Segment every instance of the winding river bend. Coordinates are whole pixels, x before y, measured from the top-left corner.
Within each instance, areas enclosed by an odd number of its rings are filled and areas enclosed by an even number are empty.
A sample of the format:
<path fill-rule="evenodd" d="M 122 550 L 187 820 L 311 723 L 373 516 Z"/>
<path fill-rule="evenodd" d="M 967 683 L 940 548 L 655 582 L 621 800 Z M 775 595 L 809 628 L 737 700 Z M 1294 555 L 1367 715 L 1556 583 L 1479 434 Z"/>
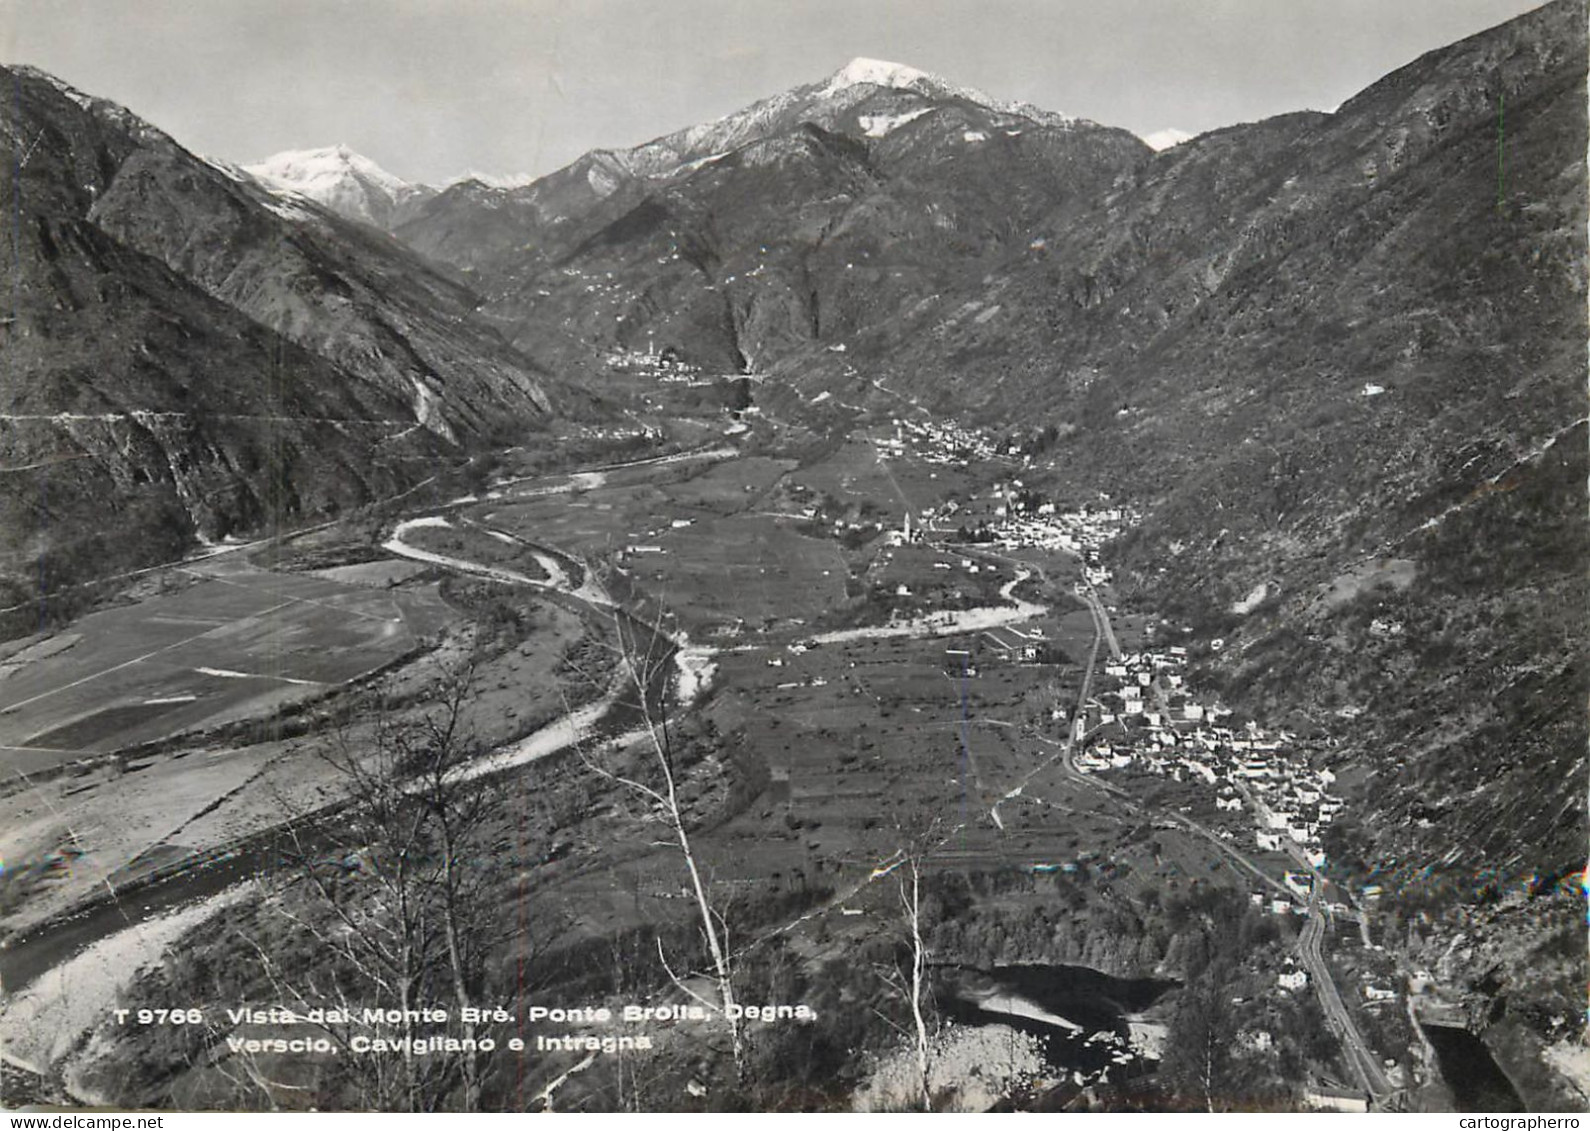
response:
<path fill-rule="evenodd" d="M 274 828 L 181 862 L 136 884 L 113 889 L 69 915 L 43 924 L 0 945 L 0 1058 L 32 1072 L 68 1046 L 59 1042 L 65 1030 L 97 1024 L 101 1014 L 82 1005 L 91 1000 L 108 1009 L 119 986 L 142 964 L 152 960 L 170 943 L 173 930 L 190 928 L 228 904 L 255 881 L 300 868 L 302 854 L 319 846 L 295 840 L 284 828 Z M 570 710 L 525 737 L 488 753 L 464 769 L 467 778 L 490 777 L 564 752 L 585 741 L 623 747 L 647 738 L 632 675 L 620 664 L 597 700 Z M 391 553 L 462 572 L 551 593 L 615 622 L 621 630 L 639 637 L 655 630 L 617 605 L 575 560 L 555 551 L 533 548 L 545 579 L 432 553 L 404 542 L 403 534 L 416 528 L 447 524 L 447 518 L 433 514 L 401 521 L 383 546 Z M 710 677 L 710 654 L 681 638 L 670 640 L 662 661 L 648 675 L 647 702 L 658 703 L 672 691 L 688 704 Z M 715 449 L 620 467 L 661 466 L 725 454 Z M 571 488 L 600 484 L 605 470 L 569 476 Z M 74 972 L 71 988 L 58 975 Z"/>
<path fill-rule="evenodd" d="M 41 1028 L 62 1026 L 58 1007 L 68 994 L 58 975 L 98 955 L 96 989 L 110 1002 L 119 984 L 168 945 L 173 929 L 191 927 L 222 908 L 255 881 L 299 866 L 305 846 L 277 827 L 173 865 L 169 870 L 107 894 L 70 915 L 44 924 L 0 945 L 0 1056 L 31 1067 L 31 1061 L 16 1055 L 19 1048 L 45 1055 L 58 1041 L 42 1037 Z M 504 773 L 592 741 L 614 748 L 645 741 L 649 737 L 636 699 L 633 674 L 619 664 L 599 699 L 565 713 L 527 736 L 484 755 L 463 772 L 472 778 Z M 428 551 L 405 540 L 406 533 L 452 522 L 434 511 L 400 521 L 381 546 L 389 553 L 460 572 L 547 593 L 614 621 L 621 631 L 641 637 L 657 630 L 620 607 L 579 561 L 551 547 L 527 544 L 545 578 Z M 954 635 L 1032 619 L 1047 612 L 1047 607 L 1014 598 L 1014 589 L 1032 575 L 1024 569 L 1000 591 L 1007 604 L 932 614 L 889 625 L 824 634 L 815 642 L 836 643 L 875 638 Z M 657 704 L 671 694 L 686 706 L 712 681 L 714 649 L 692 644 L 683 633 L 676 633 L 648 679 L 646 701 Z M 588 490 L 605 485 L 611 472 L 666 468 L 679 463 L 733 458 L 738 450 L 722 446 L 568 474 L 500 484 L 493 497 L 530 496 Z M 95 1016 L 76 1019 L 87 1025 L 98 1023 Z"/>

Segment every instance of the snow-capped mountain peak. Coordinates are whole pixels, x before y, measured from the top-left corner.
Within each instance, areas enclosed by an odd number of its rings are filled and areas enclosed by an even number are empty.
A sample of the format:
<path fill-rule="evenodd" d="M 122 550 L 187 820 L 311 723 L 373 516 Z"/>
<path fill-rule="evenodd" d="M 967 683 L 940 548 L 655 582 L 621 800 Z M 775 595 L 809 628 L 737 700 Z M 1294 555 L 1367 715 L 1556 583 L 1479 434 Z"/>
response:
<path fill-rule="evenodd" d="M 395 195 L 413 187 L 370 160 L 341 143 L 334 146 L 280 152 L 258 163 L 243 166 L 245 171 L 263 180 L 313 196 L 315 187 L 330 185 L 351 176 Z"/>
<path fill-rule="evenodd" d="M 822 92 L 824 96 L 855 86 L 864 84 L 901 89 L 909 89 L 917 84 L 927 83 L 942 87 L 949 86 L 944 81 L 910 66 L 866 57 L 858 57 L 853 59 L 833 75 Z"/>
<path fill-rule="evenodd" d="M 1178 128 L 1170 127 L 1142 135 L 1143 141 L 1156 151 L 1172 148 L 1182 143 L 1192 139 L 1194 135 Z"/>
<path fill-rule="evenodd" d="M 242 166 L 243 170 L 270 189 L 297 192 L 346 217 L 383 227 L 391 226 L 399 210 L 435 193 L 429 186 L 410 184 L 343 144 L 332 146 L 278 153 L 258 163 Z"/>
<path fill-rule="evenodd" d="M 1053 125 L 1069 124 L 1075 120 L 1071 116 L 1041 109 L 1025 102 L 1000 100 L 976 88 L 958 84 L 908 65 L 867 57 L 856 57 L 834 73 L 817 93 L 818 98 L 833 98 L 860 86 L 878 87 L 911 92 L 933 98 L 952 98 L 974 103 L 1001 112 L 1008 113 Z"/>
<path fill-rule="evenodd" d="M 925 96 L 958 98 L 995 108 L 1003 108 L 999 102 L 980 90 L 953 83 L 938 76 L 904 64 L 865 57 L 857 57 L 835 72 L 817 93 L 818 98 L 832 98 L 861 86 L 878 87 L 911 92 Z"/>
<path fill-rule="evenodd" d="M 522 188 L 532 184 L 537 178 L 537 174 L 527 173 L 499 173 L 485 172 L 471 168 L 448 179 L 445 187 L 471 182 L 477 182 L 489 188 L 508 190 Z"/>

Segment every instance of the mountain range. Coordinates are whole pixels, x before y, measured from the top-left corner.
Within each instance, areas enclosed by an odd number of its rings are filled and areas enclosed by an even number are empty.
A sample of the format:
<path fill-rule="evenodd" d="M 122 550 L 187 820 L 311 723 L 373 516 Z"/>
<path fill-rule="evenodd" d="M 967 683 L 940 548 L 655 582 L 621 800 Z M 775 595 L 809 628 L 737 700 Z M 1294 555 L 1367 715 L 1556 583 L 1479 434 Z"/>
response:
<path fill-rule="evenodd" d="M 984 95 L 905 66 L 866 59 L 725 117 L 626 149 L 598 150 L 528 185 L 409 186 L 339 146 L 234 169 L 200 160 L 129 112 L 14 66 L 0 123 L 20 159 L 0 173 L 13 201 L 13 272 L 1 326 L 8 364 L 1 391 L 0 566 L 14 601 L 29 600 L 119 537 L 118 565 L 158 560 L 186 543 L 334 513 L 414 484 L 426 466 L 608 407 L 596 357 L 653 342 L 710 371 L 762 375 L 761 398 L 811 428 L 837 424 L 838 403 L 947 414 L 1054 445 L 1063 492 L 1130 500 L 1146 518 L 1115 550 L 1122 604 L 1224 644 L 1199 670 L 1238 708 L 1326 738 L 1353 768 L 1358 816 L 1333 833 L 1332 858 L 1409 902 L 1410 955 L 1470 971 L 1476 1010 L 1519 1077 L 1561 1097 L 1545 1052 L 1582 1013 L 1583 951 L 1563 951 L 1560 905 L 1535 901 L 1582 873 L 1585 849 L 1586 369 L 1586 15 L 1580 0 L 1562 0 L 1419 58 L 1327 113 L 1301 112 L 1217 130 L 1157 149 L 1127 131 Z"/>
<path fill-rule="evenodd" d="M 165 560 L 193 543 L 326 516 L 410 486 L 435 471 L 435 460 L 462 459 L 491 438 L 546 426 L 559 383 L 473 315 L 480 299 L 448 271 L 435 269 L 389 237 L 307 201 L 267 191 L 251 176 L 201 160 L 134 114 L 27 67 L 9 67 L 0 126 L 19 159 L 0 172 L 13 207 L 4 333 L 7 376 L 0 390 L 5 465 L 0 480 L 0 606 L 65 599 L 75 581 Z M 586 391 L 567 387 L 567 408 L 589 403 Z"/>
<path fill-rule="evenodd" d="M 841 401 L 912 412 L 903 399 L 998 427 L 1050 426 L 1078 500 L 1104 488 L 1140 504 L 1148 517 L 1120 548 L 1124 601 L 1226 641 L 1205 672 L 1239 707 L 1339 741 L 1344 765 L 1367 767 L 1360 817 L 1337 831 L 1332 854 L 1467 927 L 1466 959 L 1501 983 L 1482 995 L 1498 1033 L 1523 1034 L 1548 1006 L 1567 1016 L 1584 957 L 1560 954 L 1560 922 L 1499 901 L 1501 894 L 1579 872 L 1583 862 L 1585 574 L 1585 11 L 1566 0 L 1412 61 L 1329 113 L 1303 112 L 1213 131 L 1157 151 L 1128 132 L 998 101 L 902 66 L 867 60 L 718 120 L 626 150 L 597 151 L 527 187 L 452 186 L 392 228 L 411 247 L 466 274 L 506 338 L 565 360 L 654 340 L 711 369 L 764 372 L 780 410 L 809 420 Z M 1535 1054 L 1510 1067 L 1540 1076 Z"/>

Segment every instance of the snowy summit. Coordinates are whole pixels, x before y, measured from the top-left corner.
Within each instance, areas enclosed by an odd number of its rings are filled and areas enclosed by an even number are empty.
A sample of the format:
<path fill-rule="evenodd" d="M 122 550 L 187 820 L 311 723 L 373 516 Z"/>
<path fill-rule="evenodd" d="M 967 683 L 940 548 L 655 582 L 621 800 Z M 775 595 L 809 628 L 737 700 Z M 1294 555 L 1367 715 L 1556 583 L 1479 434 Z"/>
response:
<path fill-rule="evenodd" d="M 1174 147 L 1192 139 L 1194 135 L 1183 130 L 1172 127 L 1155 131 L 1149 134 L 1141 135 L 1144 142 L 1157 152 Z"/>
<path fill-rule="evenodd" d="M 399 209 L 429 197 L 435 191 L 427 186 L 410 184 L 343 144 L 328 147 L 280 152 L 256 164 L 244 165 L 243 170 L 270 189 L 296 192 L 348 218 L 386 227 Z"/>
<path fill-rule="evenodd" d="M 919 83 L 943 88 L 950 86 L 945 81 L 912 67 L 896 63 L 863 57 L 853 59 L 832 76 L 822 93 L 828 95 L 853 86 L 865 84 L 908 90 Z"/>
<path fill-rule="evenodd" d="M 818 98 L 831 98 L 857 87 L 868 86 L 907 91 L 933 98 L 960 99 L 999 111 L 1053 124 L 1066 124 L 1076 121 L 1072 116 L 1039 108 L 1024 102 L 999 100 L 976 88 L 961 85 L 908 65 L 866 57 L 855 57 L 834 73 L 817 93 Z"/>

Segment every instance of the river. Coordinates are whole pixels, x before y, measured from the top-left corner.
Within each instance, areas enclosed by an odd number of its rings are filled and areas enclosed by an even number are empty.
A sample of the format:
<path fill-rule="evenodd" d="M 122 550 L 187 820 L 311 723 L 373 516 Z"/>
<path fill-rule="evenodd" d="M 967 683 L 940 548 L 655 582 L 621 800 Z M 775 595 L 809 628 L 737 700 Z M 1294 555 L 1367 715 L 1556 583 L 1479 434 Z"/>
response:
<path fill-rule="evenodd" d="M 1423 1023 L 1421 1027 L 1436 1053 L 1442 1078 L 1453 1092 L 1458 1112 L 1521 1112 L 1526 1109 L 1523 1101 L 1480 1037 L 1464 1028 Z"/>
<path fill-rule="evenodd" d="M 1007 965 L 990 970 L 949 966 L 935 972 L 941 1012 L 952 1021 L 975 1026 L 1004 1025 L 1035 1036 L 1048 1064 L 1090 1081 L 1108 1075 L 1113 1081 L 1145 1071 L 1148 1051 L 1142 1037 L 1147 1027 L 1134 1017 L 1176 986 L 1174 981 L 1159 979 L 1120 979 L 1086 967 L 1062 964 Z"/>
<path fill-rule="evenodd" d="M 882 639 L 903 637 L 964 635 L 1026 621 L 1046 614 L 1049 607 L 1014 598 L 1014 589 L 1033 575 L 1029 570 L 1019 570 L 1014 578 L 1001 587 L 1000 596 L 1013 604 L 998 606 L 986 606 L 924 614 L 907 620 L 879 626 L 871 626 L 820 633 L 811 637 L 811 642 L 818 645 L 844 643 L 866 639 Z"/>
<path fill-rule="evenodd" d="M 278 829 L 268 831 L 89 905 L 70 917 L 48 922 L 0 947 L 0 988 L 8 1005 L 19 1004 L 18 994 L 38 982 L 39 991 L 26 997 L 50 996 L 45 975 L 121 936 L 127 972 L 156 957 L 168 940 L 155 923 L 187 922 L 226 903 L 225 894 L 291 865 L 303 847 Z M 471 778 L 500 773 L 556 754 L 588 739 L 601 739 L 608 750 L 646 741 L 649 735 L 624 670 L 617 670 L 600 699 L 570 711 L 525 738 L 491 752 L 464 771 Z M 422 550 L 403 540 L 409 530 L 451 524 L 447 518 L 434 514 L 400 521 L 383 547 L 388 552 L 506 583 L 557 593 L 602 614 L 622 620 L 636 636 L 655 631 L 620 608 L 586 569 L 549 548 L 530 547 L 546 579 Z M 1022 569 L 1000 592 L 1012 605 L 961 610 L 882 627 L 835 633 L 816 638 L 825 644 L 854 639 L 959 633 L 1030 619 L 1046 612 L 1046 607 L 1015 599 L 1014 589 L 1032 574 Z M 668 653 L 648 673 L 647 700 L 657 702 L 668 695 L 670 669 L 677 669 L 674 691 L 685 706 L 705 689 L 714 676 L 713 649 L 692 644 L 681 634 L 669 642 Z M 1033 1027 L 1042 1040 L 1074 1043 L 1064 1059 L 1101 1068 L 1120 1051 L 1043 1019 L 1043 1009 L 1012 1021 L 1019 1027 Z M 550 490 L 586 489 L 601 484 L 609 472 L 733 456 L 733 449 L 716 448 L 571 475 Z M 1049 1002 L 1067 968 L 1009 968 L 997 975 L 1011 982 L 1015 996 Z M 1085 997 L 1116 1000 L 1092 987 L 1065 1005 L 1095 1023 L 1103 1018 L 1078 1003 Z M 985 1022 L 1003 1017 L 966 1005 Z"/>

